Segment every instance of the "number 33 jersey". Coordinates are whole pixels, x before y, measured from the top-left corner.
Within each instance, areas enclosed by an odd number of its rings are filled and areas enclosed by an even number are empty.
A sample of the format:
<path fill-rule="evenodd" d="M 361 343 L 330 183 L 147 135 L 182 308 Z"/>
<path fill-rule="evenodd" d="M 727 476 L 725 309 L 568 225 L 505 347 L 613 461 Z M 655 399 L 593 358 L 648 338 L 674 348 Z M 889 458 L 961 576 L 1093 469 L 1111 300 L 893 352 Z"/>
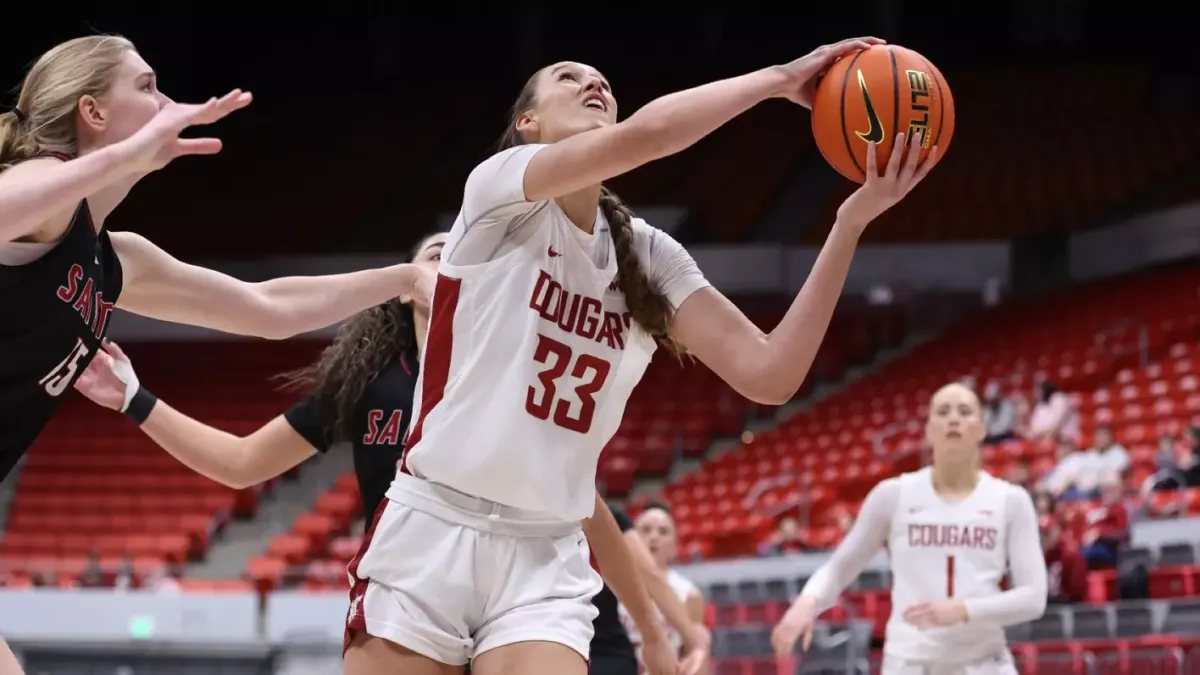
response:
<path fill-rule="evenodd" d="M 633 322 L 617 279 L 617 257 L 612 224 L 598 208 L 591 234 L 578 229 L 554 201 L 526 201 L 523 176 L 530 160 L 546 146 L 526 145 L 497 154 L 477 167 L 468 179 L 461 211 L 451 231 L 440 266 L 415 407 L 420 411 L 412 426 L 402 470 L 470 495 L 563 520 L 577 520 L 592 516 L 599 453 L 617 429 L 632 390 L 640 380 L 655 351 L 655 341 Z M 627 233 L 643 268 L 675 309 L 694 291 L 708 285 L 689 255 L 670 236 L 634 218 Z"/>

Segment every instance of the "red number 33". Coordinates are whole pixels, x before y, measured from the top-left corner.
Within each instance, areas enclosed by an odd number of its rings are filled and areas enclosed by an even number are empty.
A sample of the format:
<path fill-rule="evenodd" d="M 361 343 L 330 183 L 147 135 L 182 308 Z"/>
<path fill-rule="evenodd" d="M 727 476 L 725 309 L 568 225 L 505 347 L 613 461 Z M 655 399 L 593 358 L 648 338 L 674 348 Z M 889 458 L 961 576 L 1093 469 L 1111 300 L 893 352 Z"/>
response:
<path fill-rule="evenodd" d="M 552 420 L 557 426 L 583 434 L 590 430 L 595 412 L 596 405 L 595 396 L 604 385 L 612 367 L 609 362 L 586 352 L 575 355 L 569 346 L 558 341 L 539 334 L 533 358 L 537 362 L 548 366 L 537 375 L 541 391 L 531 384 L 527 392 L 526 409 L 532 416 L 544 420 Z M 573 401 L 558 396 L 558 385 L 569 369 L 571 379 L 578 381 L 573 391 L 579 405 L 577 415 L 572 416 Z"/>

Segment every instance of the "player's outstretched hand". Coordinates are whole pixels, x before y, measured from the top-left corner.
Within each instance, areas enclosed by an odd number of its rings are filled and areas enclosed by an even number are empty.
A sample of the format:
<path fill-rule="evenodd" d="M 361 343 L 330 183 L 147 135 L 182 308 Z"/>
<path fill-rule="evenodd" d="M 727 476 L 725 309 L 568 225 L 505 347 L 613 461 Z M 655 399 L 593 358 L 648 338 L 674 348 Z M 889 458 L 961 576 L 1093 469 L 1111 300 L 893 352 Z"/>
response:
<path fill-rule="evenodd" d="M 855 51 L 866 49 L 873 45 L 886 44 L 883 40 L 873 37 L 859 37 L 848 39 L 832 44 L 822 46 L 807 55 L 781 67 L 788 77 L 788 85 L 780 95 L 806 108 L 811 109 L 818 80 L 832 65 L 839 58 Z"/>
<path fill-rule="evenodd" d="M 813 629 L 815 624 L 817 614 L 815 604 L 809 597 L 801 596 L 785 614 L 781 621 L 773 630 L 771 636 L 771 641 L 776 657 L 784 658 L 793 654 L 796 642 L 802 640 L 801 646 L 803 650 L 807 651 L 811 645 Z"/>
<path fill-rule="evenodd" d="M 115 343 L 106 340 L 101 350 L 97 352 L 87 368 L 80 376 L 74 385 L 76 390 L 98 405 L 114 410 L 121 410 L 125 403 L 127 383 L 117 374 L 115 362 L 121 361 L 133 368 L 129 359 Z"/>
<path fill-rule="evenodd" d="M 400 294 L 399 298 L 402 302 L 410 304 L 416 309 L 428 316 L 431 310 L 432 301 L 437 279 L 437 262 L 427 262 L 411 263 L 418 273 L 411 288 L 406 289 Z"/>
<path fill-rule="evenodd" d="M 904 619 L 911 624 L 920 628 L 939 627 L 946 627 L 955 625 L 965 622 L 967 618 L 965 607 L 961 601 L 953 600 L 938 600 L 917 603 L 906 609 L 903 615 Z"/>
<path fill-rule="evenodd" d="M 213 98 L 202 104 L 191 104 L 171 103 L 162 108 L 154 118 L 121 144 L 137 172 L 150 172 L 161 168 L 181 155 L 205 155 L 218 153 L 222 147 L 221 140 L 214 138 L 179 138 L 183 130 L 191 126 L 212 124 L 252 103 L 251 93 L 235 89 L 221 98 Z"/>
<path fill-rule="evenodd" d="M 671 645 L 664 639 L 653 639 L 644 641 L 642 655 L 647 675 L 679 675 L 679 663 L 677 655 Z"/>
<path fill-rule="evenodd" d="M 919 151 L 922 138 L 919 133 L 913 136 L 911 147 L 905 147 L 905 133 L 897 133 L 894 143 L 894 147 L 884 172 L 881 176 L 877 168 L 875 144 L 869 144 L 866 156 L 866 182 L 844 201 L 837 211 L 838 222 L 861 230 L 877 217 L 897 203 L 925 178 L 936 162 L 938 149 L 935 145 L 922 162 Z"/>

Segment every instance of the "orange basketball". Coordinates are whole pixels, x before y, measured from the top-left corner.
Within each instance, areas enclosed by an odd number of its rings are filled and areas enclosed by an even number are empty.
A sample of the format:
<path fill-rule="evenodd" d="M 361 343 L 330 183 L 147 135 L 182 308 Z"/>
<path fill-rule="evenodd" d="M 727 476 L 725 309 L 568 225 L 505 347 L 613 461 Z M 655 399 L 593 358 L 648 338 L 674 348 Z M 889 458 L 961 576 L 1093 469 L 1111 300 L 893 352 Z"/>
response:
<path fill-rule="evenodd" d="M 894 45 L 878 45 L 845 56 L 838 60 L 818 84 L 812 111 L 812 127 L 817 144 L 824 157 L 839 173 L 856 182 L 864 183 L 868 142 L 876 142 L 877 169 L 882 173 L 891 155 L 896 132 L 904 132 L 908 144 L 915 133 L 922 133 L 922 158 L 936 144 L 939 159 L 945 155 L 954 132 L 954 107 L 951 92 L 942 75 L 933 64 L 917 52 Z"/>

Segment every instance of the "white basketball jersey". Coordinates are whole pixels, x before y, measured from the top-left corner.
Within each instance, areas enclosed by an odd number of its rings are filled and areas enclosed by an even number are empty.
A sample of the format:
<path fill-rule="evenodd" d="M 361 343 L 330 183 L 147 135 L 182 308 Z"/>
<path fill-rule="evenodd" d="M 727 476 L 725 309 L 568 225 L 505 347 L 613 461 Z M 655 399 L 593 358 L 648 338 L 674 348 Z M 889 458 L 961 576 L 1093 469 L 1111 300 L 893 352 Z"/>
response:
<path fill-rule="evenodd" d="M 953 504 L 945 502 L 934 491 L 931 469 L 927 468 L 900 476 L 899 502 L 892 523 L 888 543 L 893 578 L 891 615 L 886 630 L 885 652 L 912 659 L 937 661 L 951 655 L 959 662 L 981 657 L 1005 649 L 1006 641 L 1002 627 L 971 623 L 945 628 L 920 629 L 905 621 L 902 614 L 909 606 L 926 601 L 975 598 L 1000 594 L 1000 582 L 1008 569 L 1007 522 L 1006 512 L 1011 484 L 982 472 L 978 485 L 968 498 Z"/>
<path fill-rule="evenodd" d="M 623 295 L 615 284 L 616 258 L 610 234 L 597 232 L 608 248 L 606 265 L 600 268 L 584 248 L 575 227 L 553 202 L 544 202 L 525 217 L 531 222 L 514 230 L 506 251 L 484 263 L 459 266 L 441 262 L 415 406 L 420 413 L 411 430 L 405 465 L 412 474 L 471 495 L 564 520 L 578 520 L 593 515 L 597 464 L 600 452 L 619 426 L 629 395 L 642 376 L 655 350 L 655 341 L 632 323 Z M 468 228 L 461 213 L 455 230 Z"/>
<path fill-rule="evenodd" d="M 681 574 L 671 568 L 667 573 L 667 581 L 676 594 L 681 603 L 685 603 L 688 597 L 697 590 L 695 584 Z M 628 634 L 630 640 L 636 651 L 639 663 L 642 661 L 642 636 L 631 616 L 623 605 L 619 605 L 618 610 L 620 619 Z M 683 648 L 683 639 L 681 634 L 673 627 L 667 623 L 660 611 L 658 615 L 669 643 L 677 653 Z"/>

